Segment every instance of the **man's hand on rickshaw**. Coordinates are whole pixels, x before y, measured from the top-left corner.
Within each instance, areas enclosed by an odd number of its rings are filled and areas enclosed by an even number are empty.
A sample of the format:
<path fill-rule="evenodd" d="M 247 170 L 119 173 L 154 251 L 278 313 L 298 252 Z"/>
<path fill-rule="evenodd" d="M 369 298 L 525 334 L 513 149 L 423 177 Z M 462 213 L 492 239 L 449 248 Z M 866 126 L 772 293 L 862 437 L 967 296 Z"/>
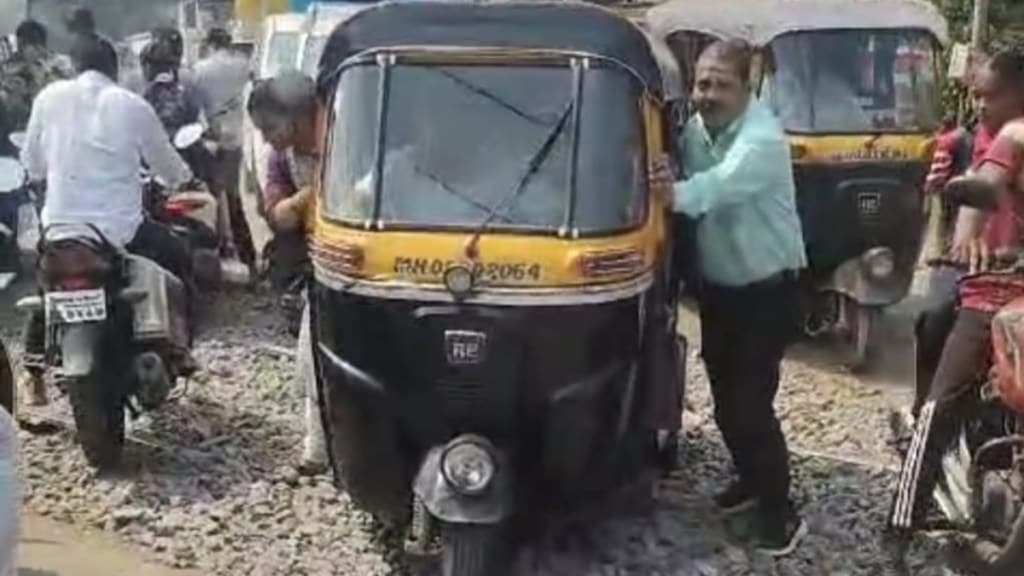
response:
<path fill-rule="evenodd" d="M 671 190 L 676 181 L 676 177 L 671 165 L 670 157 L 666 154 L 660 154 L 652 158 L 649 175 L 649 184 L 653 189 L 666 191 Z"/>

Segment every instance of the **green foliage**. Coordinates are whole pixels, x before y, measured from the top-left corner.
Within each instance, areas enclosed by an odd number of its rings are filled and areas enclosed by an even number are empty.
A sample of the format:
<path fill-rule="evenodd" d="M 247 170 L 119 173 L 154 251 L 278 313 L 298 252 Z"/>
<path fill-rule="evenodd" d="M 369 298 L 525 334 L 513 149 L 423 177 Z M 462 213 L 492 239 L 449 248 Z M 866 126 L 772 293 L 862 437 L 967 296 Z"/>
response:
<path fill-rule="evenodd" d="M 992 46 L 1002 46 L 1012 43 L 1019 43 L 1024 41 L 1024 3 L 1019 0 L 990 0 L 989 29 L 989 36 Z M 950 25 L 951 34 L 954 40 L 960 42 L 969 41 L 974 0 L 931 0 L 942 10 Z"/>
<path fill-rule="evenodd" d="M 1024 0 L 990 0 L 990 8 L 988 37 L 990 50 L 1012 45 L 1024 46 Z M 950 33 L 954 42 L 968 42 L 970 38 L 974 0 L 932 0 L 942 11 L 949 23 Z M 964 86 L 959 86 L 952 82 L 944 82 L 942 100 L 946 113 L 955 113 L 968 95 Z"/>

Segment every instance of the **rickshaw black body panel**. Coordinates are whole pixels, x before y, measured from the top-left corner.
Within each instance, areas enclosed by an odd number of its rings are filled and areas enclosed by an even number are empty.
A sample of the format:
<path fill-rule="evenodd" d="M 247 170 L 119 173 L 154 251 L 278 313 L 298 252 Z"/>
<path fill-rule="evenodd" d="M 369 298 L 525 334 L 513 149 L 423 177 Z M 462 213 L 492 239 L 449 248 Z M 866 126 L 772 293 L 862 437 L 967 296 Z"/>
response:
<path fill-rule="evenodd" d="M 832 164 L 798 164 L 794 166 L 797 191 L 797 201 L 808 254 L 810 273 L 816 281 L 824 281 L 844 262 L 860 256 L 873 247 L 889 247 L 895 252 L 896 276 L 912 275 L 920 246 L 924 224 L 922 183 L 929 167 L 923 162 L 885 162 L 842 165 Z"/>
<path fill-rule="evenodd" d="M 426 452 L 465 432 L 485 436 L 509 455 L 520 476 L 542 480 L 553 502 L 564 502 L 585 495 L 588 487 L 600 482 L 595 472 L 615 451 L 615 435 L 623 417 L 635 418 L 641 319 L 639 297 L 598 305 L 521 307 L 447 304 L 370 298 L 333 290 L 318 284 L 312 294 L 317 363 L 333 455 L 340 460 L 344 484 L 355 499 L 375 513 L 399 513 L 408 506 L 410 487 Z"/>
<path fill-rule="evenodd" d="M 409 3 L 382 3 L 365 9 L 337 27 L 326 43 L 319 65 L 317 84 L 322 94 L 329 94 L 338 80 L 337 68 L 347 59 L 364 51 L 413 46 L 456 46 L 464 48 L 566 51 L 595 55 L 621 62 L 643 79 L 649 91 L 660 94 L 662 86 L 660 71 L 647 38 L 639 28 L 608 10 L 597 9 L 592 5 L 568 2 L 564 3 L 511 2 L 479 4 L 422 0 Z"/>

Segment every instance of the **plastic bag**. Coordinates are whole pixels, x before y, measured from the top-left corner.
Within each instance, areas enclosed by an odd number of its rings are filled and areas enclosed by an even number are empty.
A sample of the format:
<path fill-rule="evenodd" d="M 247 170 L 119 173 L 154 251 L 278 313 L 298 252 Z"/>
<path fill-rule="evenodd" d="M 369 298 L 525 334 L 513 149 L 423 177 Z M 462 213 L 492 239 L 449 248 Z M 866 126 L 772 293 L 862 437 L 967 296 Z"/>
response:
<path fill-rule="evenodd" d="M 17 240 L 19 249 L 25 252 L 36 252 L 40 241 L 40 222 L 33 203 L 25 203 L 18 207 L 18 220 L 17 224 L 18 236 Z"/>

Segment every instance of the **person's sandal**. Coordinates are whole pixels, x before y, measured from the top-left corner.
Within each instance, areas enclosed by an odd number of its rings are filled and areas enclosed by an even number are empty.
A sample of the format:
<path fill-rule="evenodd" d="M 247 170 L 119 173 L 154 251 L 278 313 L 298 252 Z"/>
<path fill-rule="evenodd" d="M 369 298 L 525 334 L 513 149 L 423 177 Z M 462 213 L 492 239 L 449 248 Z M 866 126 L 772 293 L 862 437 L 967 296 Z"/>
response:
<path fill-rule="evenodd" d="M 781 520 L 768 520 L 763 522 L 757 539 L 756 548 L 761 552 L 774 558 L 784 557 L 793 553 L 803 539 L 808 535 L 808 525 L 797 514 L 790 514 L 788 518 Z"/>
<path fill-rule="evenodd" d="M 735 515 L 749 510 L 753 508 L 758 504 L 758 498 L 743 485 L 738 481 L 733 483 L 724 491 L 718 494 L 713 497 L 714 502 L 721 512 L 726 515 Z"/>

